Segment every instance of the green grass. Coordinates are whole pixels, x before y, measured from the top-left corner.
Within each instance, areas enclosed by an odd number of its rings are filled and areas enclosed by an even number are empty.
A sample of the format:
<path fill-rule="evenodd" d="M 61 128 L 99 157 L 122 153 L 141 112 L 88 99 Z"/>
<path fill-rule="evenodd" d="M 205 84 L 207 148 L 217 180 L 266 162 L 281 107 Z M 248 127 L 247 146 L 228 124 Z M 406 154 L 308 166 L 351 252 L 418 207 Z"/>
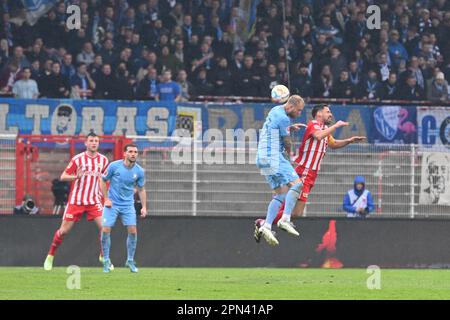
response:
<path fill-rule="evenodd" d="M 9 299 L 296 299 L 450 299 L 450 270 L 381 269 L 381 290 L 367 290 L 366 282 L 369 276 L 364 269 L 303 269 L 229 268 L 225 269 L 213 268 L 141 268 L 138 274 L 131 274 L 128 269 L 117 268 L 110 274 L 103 274 L 101 268 L 81 268 L 81 290 L 67 290 L 66 283 L 69 276 L 64 268 L 55 268 L 51 273 L 35 267 L 21 268 L 0 268 L 0 300 Z"/>

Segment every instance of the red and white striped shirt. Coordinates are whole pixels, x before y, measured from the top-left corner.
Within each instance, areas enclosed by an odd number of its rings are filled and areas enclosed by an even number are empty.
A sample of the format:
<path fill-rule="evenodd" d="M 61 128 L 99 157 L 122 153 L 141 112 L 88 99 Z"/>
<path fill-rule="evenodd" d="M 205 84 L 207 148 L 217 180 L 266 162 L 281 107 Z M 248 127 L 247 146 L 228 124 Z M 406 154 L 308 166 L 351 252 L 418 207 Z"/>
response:
<path fill-rule="evenodd" d="M 330 135 L 324 138 L 320 141 L 314 138 L 313 133 L 318 130 L 323 130 L 329 127 L 322 124 L 316 120 L 311 120 L 313 121 L 308 122 L 305 133 L 303 138 L 302 143 L 299 148 L 299 155 L 295 161 L 301 166 L 307 169 L 311 170 L 316 171 L 320 170 L 320 165 L 323 158 L 326 152 L 329 142 L 334 143 L 334 138 Z"/>
<path fill-rule="evenodd" d="M 100 177 L 105 171 L 109 163 L 108 159 L 103 155 L 99 153 L 94 157 L 89 156 L 86 151 L 73 157 L 65 172 L 71 175 L 75 175 L 78 169 L 81 168 L 85 171 L 84 174 L 80 179 L 76 179 L 72 184 L 69 196 L 69 204 L 74 205 L 92 205 L 101 204 L 103 200 L 100 184 Z"/>

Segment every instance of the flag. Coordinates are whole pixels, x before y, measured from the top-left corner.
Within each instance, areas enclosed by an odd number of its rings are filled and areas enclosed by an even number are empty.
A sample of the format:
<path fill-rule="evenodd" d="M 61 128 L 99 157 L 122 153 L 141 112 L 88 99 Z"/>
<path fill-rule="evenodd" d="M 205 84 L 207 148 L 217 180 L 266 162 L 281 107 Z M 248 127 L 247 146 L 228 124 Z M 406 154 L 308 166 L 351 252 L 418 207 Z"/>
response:
<path fill-rule="evenodd" d="M 252 35 L 254 31 L 256 23 L 257 17 L 256 18 L 257 11 L 257 7 L 261 0 L 241 0 L 239 6 L 240 18 L 238 23 L 237 34 L 241 40 L 241 41 L 246 42 Z"/>
<path fill-rule="evenodd" d="M 26 13 L 26 19 L 29 25 L 33 25 L 37 22 L 39 18 L 48 12 L 51 8 L 55 6 L 58 0 L 22 0 L 23 5 Z"/>

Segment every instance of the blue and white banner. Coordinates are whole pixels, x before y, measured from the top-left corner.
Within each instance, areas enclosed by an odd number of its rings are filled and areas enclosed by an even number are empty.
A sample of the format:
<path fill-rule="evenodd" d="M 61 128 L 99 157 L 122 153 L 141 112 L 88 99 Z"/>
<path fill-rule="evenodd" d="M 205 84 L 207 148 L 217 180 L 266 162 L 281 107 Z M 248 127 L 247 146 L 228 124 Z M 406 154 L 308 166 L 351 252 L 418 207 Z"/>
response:
<path fill-rule="evenodd" d="M 22 0 L 22 2 L 26 12 L 26 17 L 28 24 L 32 26 L 37 22 L 39 18 L 45 14 L 53 7 L 57 4 L 58 0 Z"/>
<path fill-rule="evenodd" d="M 70 135 L 87 134 L 92 130 L 100 135 L 124 135 L 170 136 L 177 126 L 177 116 L 184 116 L 193 122 L 201 119 L 201 107 L 191 107 L 161 102 L 135 102 L 88 100 L 60 100 L 46 99 L 32 100 L 10 99 L 0 99 L 0 134 L 37 134 Z M 179 127 L 183 127 L 183 123 Z"/>
<path fill-rule="evenodd" d="M 251 129 L 256 134 L 262 127 L 268 113 L 274 105 L 261 103 L 231 104 L 176 103 L 147 101 L 78 100 L 68 100 L 46 99 L 28 100 L 8 98 L 0 100 L 0 134 L 39 134 L 70 135 L 87 134 L 92 130 L 101 135 L 121 135 L 172 136 L 177 128 L 187 129 L 198 138 L 209 129 L 218 129 L 225 137 L 227 129 L 241 129 L 245 131 Z M 389 107 L 358 105 L 347 106 L 330 105 L 335 121 L 340 120 L 347 121 L 351 125 L 337 129 L 333 136 L 337 139 L 343 139 L 354 135 L 366 136 L 369 143 L 417 143 L 429 146 L 447 146 L 450 150 L 450 110 L 446 108 L 425 108 L 412 106 L 402 107 L 397 106 Z M 295 122 L 307 123 L 311 118 L 312 105 L 307 105 L 299 118 Z M 296 138 L 301 139 L 304 131 L 299 129 Z"/>
<path fill-rule="evenodd" d="M 412 107 L 394 106 L 379 106 L 374 109 L 373 114 L 373 120 L 375 128 L 373 133 L 374 143 L 389 143 L 406 144 L 417 143 L 417 137 L 416 108 Z"/>
<path fill-rule="evenodd" d="M 419 145 L 420 144 L 423 150 L 444 151 L 450 151 L 450 107 L 418 107 L 417 116 Z"/>

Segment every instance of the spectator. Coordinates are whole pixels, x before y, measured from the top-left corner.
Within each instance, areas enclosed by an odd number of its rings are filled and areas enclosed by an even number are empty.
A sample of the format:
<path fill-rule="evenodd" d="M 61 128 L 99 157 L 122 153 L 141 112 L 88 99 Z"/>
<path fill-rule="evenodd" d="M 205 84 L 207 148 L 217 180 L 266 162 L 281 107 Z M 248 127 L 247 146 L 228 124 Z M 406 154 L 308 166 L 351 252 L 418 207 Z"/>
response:
<path fill-rule="evenodd" d="M 183 68 L 183 66 L 182 62 L 177 59 L 174 55 L 170 53 L 170 50 L 168 46 L 163 46 L 161 52 L 160 62 L 164 71 L 165 70 L 167 69 L 172 70 L 177 74 L 179 70 Z"/>
<path fill-rule="evenodd" d="M 108 64 L 103 64 L 101 73 L 96 77 L 95 82 L 95 86 L 94 97 L 98 99 L 119 99 L 120 96 L 117 95 L 117 90 L 119 90 L 117 83 L 117 80 L 115 76 L 112 72 L 112 67 Z"/>
<path fill-rule="evenodd" d="M 390 72 L 391 74 L 391 69 L 388 64 L 387 54 L 383 53 L 380 53 L 378 57 L 378 64 L 377 68 L 382 82 L 384 82 L 388 79 Z"/>
<path fill-rule="evenodd" d="M 51 59 L 47 59 L 43 65 L 42 71 L 39 74 L 37 79 L 38 87 L 41 97 L 47 97 L 48 95 L 49 89 L 48 83 L 49 85 L 49 79 L 52 74 L 52 68 L 54 61 Z"/>
<path fill-rule="evenodd" d="M 193 84 L 187 80 L 187 72 L 184 70 L 180 70 L 177 77 L 177 81 L 180 86 L 180 102 L 184 102 L 189 101 L 192 96 L 195 93 Z M 218 95 L 220 94 L 216 92 L 214 92 Z"/>
<path fill-rule="evenodd" d="M 362 176 L 356 176 L 354 180 L 354 188 L 350 189 L 344 197 L 343 202 L 343 210 L 347 213 L 347 217 L 352 218 L 365 218 L 369 214 L 374 211 L 375 207 L 373 201 L 370 191 L 365 188 L 365 178 Z"/>
<path fill-rule="evenodd" d="M 218 16 L 213 16 L 211 19 L 211 24 L 207 31 L 207 34 L 211 36 L 216 40 L 214 41 L 220 42 L 222 41 L 224 33 L 224 31 L 220 25 L 220 20 Z"/>
<path fill-rule="evenodd" d="M 445 79 L 444 75 L 442 72 L 438 72 L 436 76 L 431 80 L 431 84 L 428 86 L 427 91 L 427 99 L 431 101 L 441 102 L 448 101 L 449 97 L 449 88 L 448 83 Z"/>
<path fill-rule="evenodd" d="M 184 15 L 183 20 L 183 25 L 182 25 L 184 37 L 188 42 L 190 42 L 193 34 L 192 20 L 192 16 L 188 14 L 189 15 Z"/>
<path fill-rule="evenodd" d="M 162 77 L 162 82 L 157 85 L 156 98 L 157 101 L 161 101 L 178 102 L 180 99 L 180 94 L 181 90 L 179 84 L 173 81 L 172 80 L 172 74 L 170 70 L 164 70 Z"/>
<path fill-rule="evenodd" d="M 69 79 L 65 76 L 61 75 L 60 71 L 61 69 L 59 62 L 52 62 L 52 71 L 45 81 L 46 81 L 46 92 L 41 92 L 43 97 L 52 98 L 69 98 L 70 92 L 70 86 Z"/>
<path fill-rule="evenodd" d="M 233 73 L 231 74 L 236 74 L 240 72 L 241 71 L 243 67 L 244 53 L 242 50 L 239 50 L 234 53 L 234 57 L 230 65 L 230 71 Z"/>
<path fill-rule="evenodd" d="M 329 98 L 330 96 L 333 83 L 333 78 L 330 67 L 329 65 L 323 65 L 321 73 L 319 79 L 315 82 L 314 96 L 317 97 Z"/>
<path fill-rule="evenodd" d="M 325 35 L 326 39 L 330 42 L 337 45 L 342 44 L 343 40 L 338 29 L 334 26 L 332 25 L 331 18 L 329 15 L 324 15 L 322 18 L 322 22 L 321 26 L 317 28 L 317 33 Z"/>
<path fill-rule="evenodd" d="M 399 99 L 399 88 L 397 78 L 397 74 L 393 72 L 392 71 L 389 75 L 389 76 L 387 81 L 383 82 L 381 91 L 382 89 L 381 99 L 384 100 L 395 100 Z"/>
<path fill-rule="evenodd" d="M 22 79 L 15 82 L 12 89 L 15 98 L 28 99 L 34 99 L 38 98 L 39 94 L 37 83 L 35 80 L 31 79 L 31 69 L 28 67 L 24 67 L 22 74 Z"/>
<path fill-rule="evenodd" d="M 365 14 L 363 10 L 359 11 L 355 10 L 355 12 L 352 16 L 350 20 L 346 23 L 345 32 L 344 36 L 347 43 L 351 49 L 355 49 L 367 30 L 366 29 Z"/>
<path fill-rule="evenodd" d="M 234 85 L 234 94 L 241 96 L 258 96 L 260 83 L 261 78 L 259 74 L 255 72 L 253 64 L 253 57 L 249 56 L 245 56 L 243 65 L 241 70 L 235 75 L 234 80 L 235 78 Z"/>
<path fill-rule="evenodd" d="M 373 100 L 379 100 L 382 94 L 381 89 L 381 83 L 378 81 L 376 72 L 372 67 L 368 72 L 368 77 L 363 81 L 361 86 L 363 98 L 366 99 Z"/>
<path fill-rule="evenodd" d="M 277 85 L 282 84 L 282 82 L 280 76 L 278 75 L 276 66 L 273 64 L 269 64 L 267 68 L 267 73 L 263 78 L 260 95 L 264 97 L 268 96 L 268 95 L 273 88 Z M 298 88 L 298 87 L 294 85 L 293 88 Z"/>
<path fill-rule="evenodd" d="M 406 82 L 401 88 L 399 94 L 400 99 L 409 100 L 413 100 L 415 101 L 423 99 L 423 91 L 421 87 L 417 84 L 417 80 L 416 76 L 412 73 L 408 73 L 410 74 L 407 77 Z"/>
<path fill-rule="evenodd" d="M 14 62 L 10 62 L 12 63 L 8 63 L 8 64 L 0 74 L 0 92 L 5 93 L 11 93 L 12 88 L 18 77 L 20 71 L 19 66 Z"/>
<path fill-rule="evenodd" d="M 65 54 L 63 60 L 61 67 L 61 74 L 69 78 L 70 79 L 76 74 L 76 70 L 72 63 L 72 55 L 70 54 Z"/>
<path fill-rule="evenodd" d="M 178 60 L 185 69 L 186 66 L 186 60 L 184 50 L 184 41 L 182 40 L 177 40 L 175 43 L 175 49 L 173 54 Z"/>
<path fill-rule="evenodd" d="M 353 86 L 355 87 L 359 87 L 361 82 L 361 78 L 362 78 L 360 70 L 356 61 L 351 61 L 349 65 L 349 79 Z"/>
<path fill-rule="evenodd" d="M 392 60 L 394 65 L 398 65 L 400 61 L 400 60 L 404 60 L 408 61 L 409 57 L 407 52 L 403 45 L 399 42 L 399 40 L 400 36 L 398 31 L 393 29 L 390 33 L 390 40 L 388 44 L 388 48 L 391 60 Z"/>
<path fill-rule="evenodd" d="M 30 67 L 31 71 L 31 78 L 35 80 L 38 80 L 40 72 L 40 64 L 39 60 L 33 60 Z"/>
<path fill-rule="evenodd" d="M 0 69 L 1 71 L 6 64 L 9 58 L 9 52 L 8 41 L 5 39 L 1 39 L 0 42 Z"/>
<path fill-rule="evenodd" d="M 25 68 L 29 68 L 31 65 L 29 61 L 24 54 L 23 49 L 21 46 L 18 46 L 14 48 L 13 55 L 10 57 L 9 62 L 9 63 L 13 62 L 18 65 L 19 69 L 23 70 Z"/>
<path fill-rule="evenodd" d="M 102 57 L 103 64 L 104 63 L 111 64 L 115 62 L 117 58 L 117 55 L 115 50 L 114 47 L 113 41 L 109 39 L 108 39 L 104 41 L 103 46 L 99 53 Z"/>
<path fill-rule="evenodd" d="M 207 96 L 211 94 L 213 89 L 214 89 L 214 85 L 207 79 L 207 70 L 204 68 L 200 68 L 196 78 L 193 80 L 193 84 L 195 88 L 196 94 L 199 95 Z"/>
<path fill-rule="evenodd" d="M 422 71 L 419 66 L 419 60 L 416 56 L 412 56 L 411 59 L 408 70 L 409 70 L 409 74 L 413 74 L 416 79 L 416 82 L 423 91 L 425 88 L 425 78 L 423 75 Z"/>
<path fill-rule="evenodd" d="M 198 35 L 199 35 L 200 38 L 203 38 L 205 36 L 207 29 L 205 22 L 205 18 L 203 14 L 199 13 L 196 17 L 195 26 L 194 25 L 192 32 Z"/>
<path fill-rule="evenodd" d="M 341 54 L 341 50 L 336 46 L 332 46 L 330 50 L 330 58 L 328 62 L 326 63 L 330 65 L 332 74 L 334 79 L 336 79 L 340 76 L 342 71 L 346 69 L 347 63 L 346 57 Z"/>
<path fill-rule="evenodd" d="M 96 84 L 87 71 L 87 67 L 85 63 L 81 63 L 78 67 L 75 75 L 70 78 L 70 82 L 72 89 L 72 98 L 82 98 L 86 99 L 88 97 L 92 96 L 92 93 L 96 86 Z"/>
<path fill-rule="evenodd" d="M 304 63 L 301 63 L 298 68 L 297 75 L 293 78 L 292 83 L 293 90 L 292 91 L 293 94 L 297 94 L 305 98 L 306 97 L 313 97 L 314 93 L 314 89 L 312 79 L 308 72 L 308 65 Z"/>
<path fill-rule="evenodd" d="M 37 60 L 41 63 L 45 63 L 44 62 L 48 57 L 48 55 L 42 50 L 42 46 L 38 43 L 34 43 L 32 47 L 32 49 L 26 56 L 28 60 L 29 61 L 33 61 Z"/>
<path fill-rule="evenodd" d="M 213 59 L 214 55 L 210 47 L 207 43 L 203 42 L 200 48 L 200 52 L 195 58 L 192 62 L 192 69 L 190 70 L 194 71 L 198 68 L 202 67 L 209 71 L 210 70 L 212 69 L 213 65 Z"/>
<path fill-rule="evenodd" d="M 157 75 L 157 71 L 151 64 L 147 69 L 147 73 L 144 79 L 139 82 L 136 93 L 137 98 L 143 100 L 156 99 L 158 85 L 159 83 Z"/>
<path fill-rule="evenodd" d="M 220 57 L 217 67 L 214 70 L 212 77 L 212 83 L 214 86 L 214 94 L 221 96 L 227 96 L 232 94 L 232 83 L 233 81 L 232 74 L 228 67 L 228 63 L 226 58 Z"/>
<path fill-rule="evenodd" d="M 93 47 L 91 42 L 86 42 L 83 44 L 83 48 L 82 51 L 78 54 L 76 59 L 77 63 L 84 63 L 88 66 L 92 63 L 94 62 L 95 54 L 93 50 Z"/>
<path fill-rule="evenodd" d="M 89 74 L 95 79 L 101 72 L 103 61 L 102 57 L 100 54 L 96 54 L 93 62 L 90 66 L 89 64 L 88 70 Z"/>
<path fill-rule="evenodd" d="M 129 72 L 124 64 L 119 64 L 116 71 L 115 80 L 112 87 L 114 90 L 113 94 L 109 95 L 113 98 L 123 100 L 134 100 L 135 96 L 135 91 L 134 84 L 129 81 Z"/>
<path fill-rule="evenodd" d="M 352 84 L 349 79 L 348 72 L 347 70 L 342 70 L 339 76 L 339 79 L 334 83 L 332 88 L 331 91 L 331 97 L 336 98 L 342 98 L 349 99 L 355 96 L 354 90 L 355 90 L 353 85 Z"/>
<path fill-rule="evenodd" d="M 184 20 L 183 19 L 184 15 L 183 10 L 183 6 L 181 3 L 177 2 L 166 18 L 166 20 L 164 20 L 165 24 L 173 26 L 180 26 L 182 25 Z"/>

